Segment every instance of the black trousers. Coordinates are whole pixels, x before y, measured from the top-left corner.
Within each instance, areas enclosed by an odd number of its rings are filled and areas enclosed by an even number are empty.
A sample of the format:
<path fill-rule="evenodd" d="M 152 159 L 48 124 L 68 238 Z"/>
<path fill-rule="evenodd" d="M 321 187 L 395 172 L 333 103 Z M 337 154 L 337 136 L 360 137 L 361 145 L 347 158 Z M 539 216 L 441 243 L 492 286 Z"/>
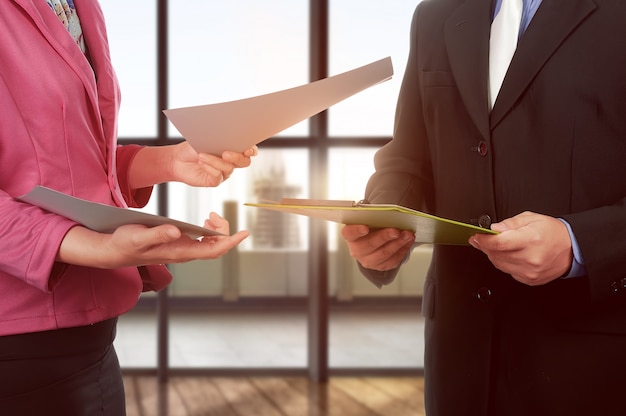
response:
<path fill-rule="evenodd" d="M 80 327 L 0 337 L 0 414 L 15 416 L 32 416 L 56 414 L 70 416 L 125 416 L 125 399 L 123 383 L 119 363 L 113 345 L 117 319 L 111 319 L 97 324 Z"/>

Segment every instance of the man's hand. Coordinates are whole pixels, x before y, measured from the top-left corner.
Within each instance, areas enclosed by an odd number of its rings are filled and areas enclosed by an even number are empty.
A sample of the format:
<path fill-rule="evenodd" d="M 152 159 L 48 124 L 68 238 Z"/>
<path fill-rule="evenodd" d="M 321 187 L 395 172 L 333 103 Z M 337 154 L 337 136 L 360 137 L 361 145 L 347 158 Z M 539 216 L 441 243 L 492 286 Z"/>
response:
<path fill-rule="evenodd" d="M 474 247 L 484 252 L 495 266 L 502 271 L 509 274 L 518 281 L 532 286 L 545 284 L 567 274 L 570 269 L 573 259 L 572 246 L 567 227 L 559 219 L 531 212 L 525 212 L 501 222 L 492 224 L 491 229 L 501 233 L 497 235 L 478 234 L 469 238 L 469 243 Z"/>
<path fill-rule="evenodd" d="M 341 234 L 348 246 L 350 255 L 358 261 L 363 267 L 374 270 L 381 271 L 391 270 L 397 268 L 402 262 L 414 243 L 415 237 L 414 233 L 410 231 L 402 231 L 397 229 L 391 228 L 371 230 L 368 226 L 362 225 L 346 225 L 341 229 Z"/>

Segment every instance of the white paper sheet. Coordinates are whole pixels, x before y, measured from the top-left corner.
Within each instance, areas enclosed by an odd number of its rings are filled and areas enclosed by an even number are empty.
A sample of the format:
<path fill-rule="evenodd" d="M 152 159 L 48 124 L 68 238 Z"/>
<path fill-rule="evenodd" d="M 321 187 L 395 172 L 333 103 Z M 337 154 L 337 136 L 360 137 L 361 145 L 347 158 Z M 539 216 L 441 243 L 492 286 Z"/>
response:
<path fill-rule="evenodd" d="M 367 88 L 391 78 L 393 74 L 392 59 L 388 57 L 364 66 L 327 78 L 297 87 L 268 94 L 245 99 L 215 104 L 164 110 L 166 116 L 196 151 L 219 155 L 226 150 L 241 152 L 273 136 L 291 126 L 316 114 L 341 101 Z"/>
<path fill-rule="evenodd" d="M 193 238 L 198 238 L 204 236 L 214 236 L 223 234 L 206 228 L 160 216 L 154 215 L 133 210 L 96 203 L 77 198 L 46 187 L 36 186 L 28 193 L 16 199 L 39 207 L 77 222 L 92 230 L 105 233 L 110 233 L 120 226 L 127 224 L 141 224 L 151 227 L 164 224 L 172 224 L 176 226 L 185 234 Z"/>

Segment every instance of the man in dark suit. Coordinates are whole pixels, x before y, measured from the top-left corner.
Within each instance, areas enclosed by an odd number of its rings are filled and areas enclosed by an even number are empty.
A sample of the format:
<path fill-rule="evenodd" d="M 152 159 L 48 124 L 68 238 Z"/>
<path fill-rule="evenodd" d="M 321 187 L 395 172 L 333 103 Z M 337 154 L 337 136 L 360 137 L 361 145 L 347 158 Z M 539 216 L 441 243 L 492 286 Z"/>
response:
<path fill-rule="evenodd" d="M 398 101 L 393 141 L 379 150 L 375 158 L 376 169 L 367 186 L 365 198 L 374 203 L 393 203 L 501 231 L 498 235 L 475 235 L 466 246 L 436 245 L 424 289 L 426 409 L 428 416 L 626 415 L 626 219 L 626 2 L 621 0 L 542 0 L 525 4 L 518 44 L 498 93 L 489 93 L 490 27 L 501 0 L 424 0 L 418 5 L 412 23 L 410 55 Z M 379 286 L 391 282 L 413 243 L 414 235 L 407 231 L 352 225 L 343 227 L 342 234 L 365 275 Z"/>

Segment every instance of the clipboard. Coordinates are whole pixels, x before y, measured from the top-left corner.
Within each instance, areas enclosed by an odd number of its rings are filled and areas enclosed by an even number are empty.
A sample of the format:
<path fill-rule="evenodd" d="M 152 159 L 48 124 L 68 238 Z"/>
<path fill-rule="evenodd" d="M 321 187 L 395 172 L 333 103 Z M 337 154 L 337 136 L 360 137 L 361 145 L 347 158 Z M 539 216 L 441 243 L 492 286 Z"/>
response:
<path fill-rule="evenodd" d="M 141 224 L 150 227 L 166 224 L 172 224 L 179 228 L 183 234 L 195 239 L 206 236 L 222 236 L 223 234 L 213 230 L 165 217 L 124 208 L 97 203 L 74 197 L 43 186 L 35 186 L 30 192 L 15 199 L 40 207 L 45 210 L 70 219 L 92 230 L 105 233 L 111 233 L 121 225 L 132 224 Z"/>
<path fill-rule="evenodd" d="M 415 234 L 415 242 L 428 244 L 467 245 L 471 236 L 478 233 L 491 234 L 498 234 L 498 232 L 470 224 L 440 217 L 394 204 L 374 204 L 342 200 L 326 200 L 283 198 L 280 203 L 246 203 L 245 206 L 255 207 L 288 213 L 297 214 L 342 224 L 363 224 L 373 228 L 396 228 L 404 230 L 412 230 Z"/>

